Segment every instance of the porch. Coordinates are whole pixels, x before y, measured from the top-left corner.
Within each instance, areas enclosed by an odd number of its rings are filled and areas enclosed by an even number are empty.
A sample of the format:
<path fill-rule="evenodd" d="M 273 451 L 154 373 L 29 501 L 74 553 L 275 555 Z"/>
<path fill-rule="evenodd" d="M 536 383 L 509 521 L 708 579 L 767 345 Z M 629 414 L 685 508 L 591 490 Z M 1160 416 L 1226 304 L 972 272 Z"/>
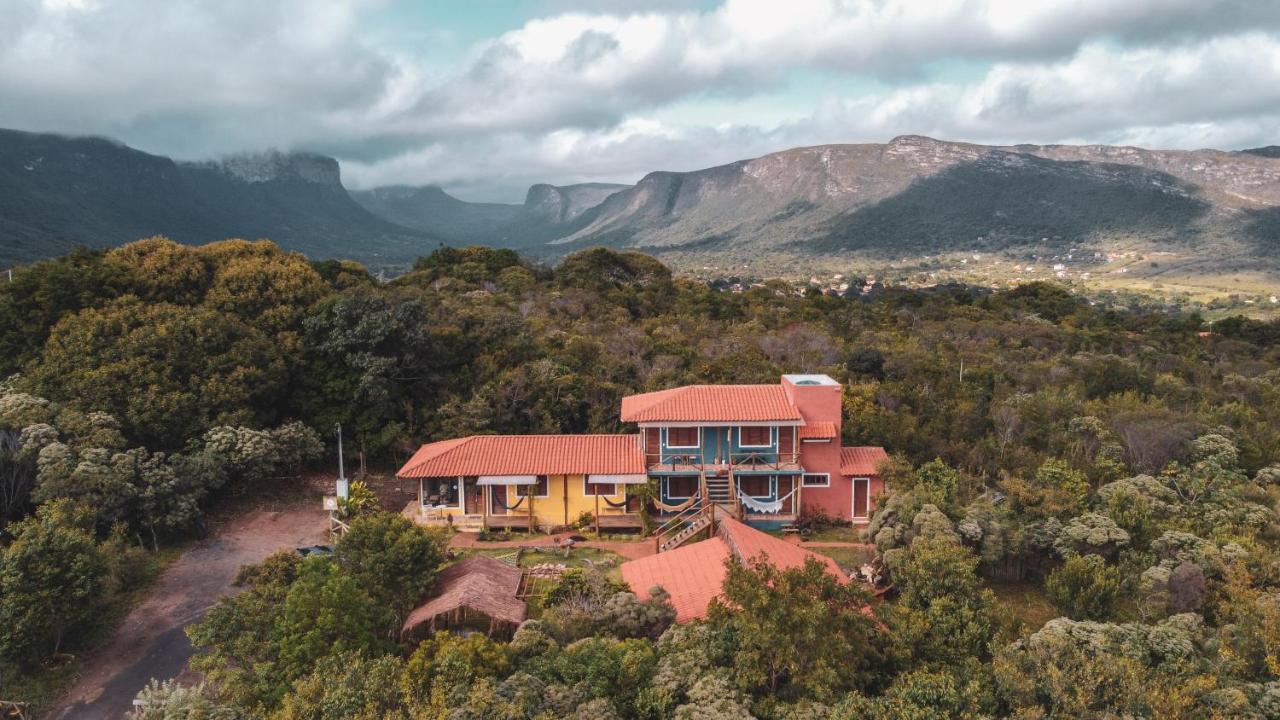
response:
<path fill-rule="evenodd" d="M 763 452 L 751 451 L 709 456 L 698 453 L 685 453 L 663 452 L 646 454 L 646 463 L 650 475 L 675 473 L 688 474 L 738 472 L 803 473 L 798 452 Z"/>
<path fill-rule="evenodd" d="M 714 507 L 734 518 L 761 528 L 778 529 L 794 523 L 801 507 L 802 473 L 787 473 L 761 469 L 753 472 L 740 469 L 716 473 L 706 469 L 696 475 L 682 474 L 665 474 L 658 477 L 658 492 L 650 502 L 650 516 L 658 527 L 677 526 L 700 510 Z"/>
<path fill-rule="evenodd" d="M 549 532 L 570 527 L 592 528 L 598 531 L 609 529 L 639 529 L 643 528 L 640 497 L 628 491 L 635 485 L 648 479 L 643 475 L 497 475 L 448 478 L 424 478 L 420 481 L 418 506 L 405 509 L 406 516 L 422 525 L 448 525 L 466 531 L 518 529 Z"/>

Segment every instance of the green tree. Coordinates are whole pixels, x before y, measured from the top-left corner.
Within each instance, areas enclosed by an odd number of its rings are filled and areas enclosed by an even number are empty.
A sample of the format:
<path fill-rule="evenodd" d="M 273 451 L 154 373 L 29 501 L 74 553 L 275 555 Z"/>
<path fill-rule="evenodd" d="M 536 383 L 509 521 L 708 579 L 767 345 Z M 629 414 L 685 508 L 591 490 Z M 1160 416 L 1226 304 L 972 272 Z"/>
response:
<path fill-rule="evenodd" d="M 1095 555 L 1077 555 L 1068 558 L 1064 564 L 1050 573 L 1045 582 L 1046 593 L 1055 607 L 1072 619 L 1105 620 L 1110 618 L 1121 590 L 1122 580 L 1118 569 L 1107 564 L 1102 557 Z"/>
<path fill-rule="evenodd" d="M 479 679 L 498 677 L 506 674 L 510 666 L 510 654 L 507 647 L 478 634 L 462 637 L 443 630 L 420 643 L 406 663 L 403 676 L 403 692 L 409 698 L 427 698 L 441 693 L 459 702 L 470 686 Z"/>
<path fill-rule="evenodd" d="M 65 500 L 42 504 L 35 516 L 12 526 L 13 540 L 0 554 L 0 645 L 0 655 L 20 663 L 33 663 L 60 651 L 65 638 L 84 632 L 101 619 L 100 609 L 106 600 L 103 592 L 107 566 L 99 551 L 93 532 L 93 515 L 88 509 Z"/>
<path fill-rule="evenodd" d="M 405 662 L 395 655 L 370 656 L 357 653 L 343 653 L 321 659 L 309 674 L 297 680 L 282 702 L 280 709 L 270 716 L 272 720 L 409 720 L 409 700 L 401 694 L 401 682 Z"/>
<path fill-rule="evenodd" d="M 317 661 L 328 656 L 345 652 L 371 652 L 383 648 L 383 643 L 378 640 L 379 630 L 387 625 L 387 611 L 372 600 L 355 579 L 343 572 L 337 564 L 324 557 L 303 561 L 297 580 L 290 587 L 276 619 L 272 638 L 279 650 L 280 673 L 287 683 L 308 673 Z"/>
<path fill-rule="evenodd" d="M 922 538 L 914 541 L 897 559 L 891 569 L 895 586 L 899 591 L 899 602 L 888 616 L 899 650 L 904 651 L 910 663 L 916 664 L 933 661 L 956 664 L 970 658 L 984 659 L 989 654 L 996 624 L 993 617 L 994 597 L 990 590 L 983 588 L 977 572 L 978 558 L 970 549 L 943 538 Z"/>
<path fill-rule="evenodd" d="M 841 582 L 816 560 L 808 559 L 802 567 L 780 570 L 763 559 L 754 559 L 744 565 L 729 559 L 721 597 L 711 604 L 709 621 L 734 633 L 738 643 L 733 659 L 738 684 L 745 690 L 779 694 L 783 697 L 811 696 L 819 699 L 831 697 L 845 690 L 873 685 L 881 656 L 866 593 L 854 584 Z"/>
<path fill-rule="evenodd" d="M 52 397 L 61 398 L 86 410 L 103 410 L 120 419 L 127 435 L 145 446 L 166 449 L 178 447 L 216 423 L 272 419 L 286 378 L 286 366 L 279 347 L 237 318 L 208 309 L 160 303 L 148 304 L 128 296 L 101 308 L 87 309 L 63 319 L 53 328 L 39 362 L 31 366 L 30 379 Z"/>
<path fill-rule="evenodd" d="M 390 611 L 391 621 L 388 631 L 395 634 L 406 613 L 419 601 L 433 584 L 445 557 L 447 538 L 441 531 L 424 528 L 398 514 L 381 512 L 357 517 L 335 547 L 335 559 L 342 569 L 377 605 Z"/>
<path fill-rule="evenodd" d="M 294 551 L 283 551 L 270 556 L 261 563 L 241 568 L 235 584 L 245 587 L 244 591 L 218 601 L 200 622 L 187 627 L 186 632 L 193 646 L 201 650 L 191 660 L 192 667 L 203 673 L 220 699 L 264 716 L 268 709 L 276 706 L 290 685 L 282 675 L 275 629 L 286 598 L 300 571 L 302 561 Z"/>

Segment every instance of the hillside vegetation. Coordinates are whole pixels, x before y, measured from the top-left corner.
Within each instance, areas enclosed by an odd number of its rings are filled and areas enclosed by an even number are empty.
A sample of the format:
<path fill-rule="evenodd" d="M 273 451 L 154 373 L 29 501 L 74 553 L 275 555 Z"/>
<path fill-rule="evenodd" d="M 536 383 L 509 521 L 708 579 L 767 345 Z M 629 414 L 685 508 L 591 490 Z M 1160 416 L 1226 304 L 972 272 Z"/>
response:
<path fill-rule="evenodd" d="M 602 246 L 653 253 L 682 273 L 805 277 L 817 271 L 886 273 L 894 269 L 919 268 L 942 256 L 949 277 L 968 282 L 1062 279 L 1092 287 L 1124 285 L 1125 277 L 1101 279 L 1114 269 L 1094 260 L 1130 253 L 1167 256 L 1188 272 L 1179 280 L 1193 295 L 1228 301 L 1243 290 L 1213 278 L 1242 271 L 1261 273 L 1267 286 L 1280 285 L 1274 249 L 1280 235 L 1274 215 L 1280 206 L 1280 160 L 1269 147 L 1242 152 L 1153 150 L 1111 146 L 985 146 L 906 135 L 884 143 L 796 148 L 701 170 L 649 172 L 635 184 L 532 185 L 522 204 L 465 202 L 434 186 L 395 186 L 347 192 L 335 159 L 307 153 L 234 156 L 204 163 L 176 162 L 105 140 L 0 131 L 0 262 L 28 261 L 66 252 L 75 246 L 108 247 L 161 233 L 189 245 L 227 237 L 270 238 L 313 259 L 348 258 L 363 262 L 376 273 L 401 274 L 420 256 L 442 245 L 506 247 L 550 263 L 583 248 Z M 958 262 L 977 253 L 1026 266 L 1028 260 L 1064 264 L 1063 276 L 977 271 Z M 1144 273 L 1132 286 L 1159 296 L 1159 273 Z"/>
<path fill-rule="evenodd" d="M 957 286 L 929 291 L 887 290 L 870 299 L 794 293 L 781 282 L 729 294 L 678 276 L 650 256 L 599 249 L 575 254 L 553 268 L 529 263 L 510 250 L 441 248 L 392 283 L 378 283 L 358 263 L 310 261 L 267 242 L 227 241 L 194 248 L 153 238 L 112 250 L 82 251 L 19 269 L 0 290 L 0 361 L 12 376 L 0 390 L 0 652 L 6 682 L 32 677 L 55 652 L 80 652 L 109 605 L 139 581 L 140 558 L 198 528 L 205 507 L 230 492 L 254 492 L 326 454 L 317 431 L 342 421 L 351 452 L 363 452 L 375 467 L 395 468 L 421 442 L 471 433 L 617 432 L 621 396 L 686 383 L 774 383 L 781 372 L 826 372 L 845 384 L 843 443 L 887 446 L 894 460 L 881 469 L 890 487 L 867 533 L 891 572 L 897 596 L 862 613 L 868 598 L 857 585 L 837 586 L 816 565 L 780 574 L 765 567 L 734 568 L 707 623 L 674 627 L 663 595 L 637 597 L 585 570 L 548 596 L 541 621 L 521 628 L 511 643 L 441 634 L 415 647 L 393 643 L 402 613 L 427 590 L 444 559 L 441 537 L 365 505 L 332 559 L 282 555 L 243 573 L 245 592 L 219 603 L 190 633 L 208 684 L 196 689 L 155 687 L 139 717 L 603 718 L 1199 717 L 1275 718 L 1280 697 L 1280 325 L 1233 317 L 1208 326 L 1197 315 L 1091 305 L 1045 282 L 991 294 Z"/>

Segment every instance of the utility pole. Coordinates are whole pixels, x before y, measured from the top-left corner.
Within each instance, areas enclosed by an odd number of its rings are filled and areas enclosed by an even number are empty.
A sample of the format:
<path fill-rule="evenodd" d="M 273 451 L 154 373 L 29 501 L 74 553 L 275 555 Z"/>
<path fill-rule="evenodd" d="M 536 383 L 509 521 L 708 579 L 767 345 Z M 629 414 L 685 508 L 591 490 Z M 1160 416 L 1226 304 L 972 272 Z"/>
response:
<path fill-rule="evenodd" d="M 340 423 L 335 423 L 335 430 L 338 442 L 338 455 L 339 475 L 337 481 L 337 494 L 338 498 L 344 499 L 348 498 L 349 494 L 348 480 L 345 476 L 344 468 L 343 453 L 342 430 Z"/>

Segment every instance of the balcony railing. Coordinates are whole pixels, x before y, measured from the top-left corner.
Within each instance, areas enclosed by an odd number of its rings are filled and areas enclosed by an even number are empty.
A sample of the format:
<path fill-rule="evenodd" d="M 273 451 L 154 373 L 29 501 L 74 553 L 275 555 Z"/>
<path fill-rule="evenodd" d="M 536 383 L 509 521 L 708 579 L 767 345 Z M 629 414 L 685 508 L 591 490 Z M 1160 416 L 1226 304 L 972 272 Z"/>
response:
<path fill-rule="evenodd" d="M 731 469 L 739 471 L 799 471 L 799 452 L 784 453 L 769 451 L 740 451 L 708 457 L 698 453 L 667 452 L 657 453 L 646 453 L 646 463 L 650 471 L 686 472 L 707 469 Z"/>

